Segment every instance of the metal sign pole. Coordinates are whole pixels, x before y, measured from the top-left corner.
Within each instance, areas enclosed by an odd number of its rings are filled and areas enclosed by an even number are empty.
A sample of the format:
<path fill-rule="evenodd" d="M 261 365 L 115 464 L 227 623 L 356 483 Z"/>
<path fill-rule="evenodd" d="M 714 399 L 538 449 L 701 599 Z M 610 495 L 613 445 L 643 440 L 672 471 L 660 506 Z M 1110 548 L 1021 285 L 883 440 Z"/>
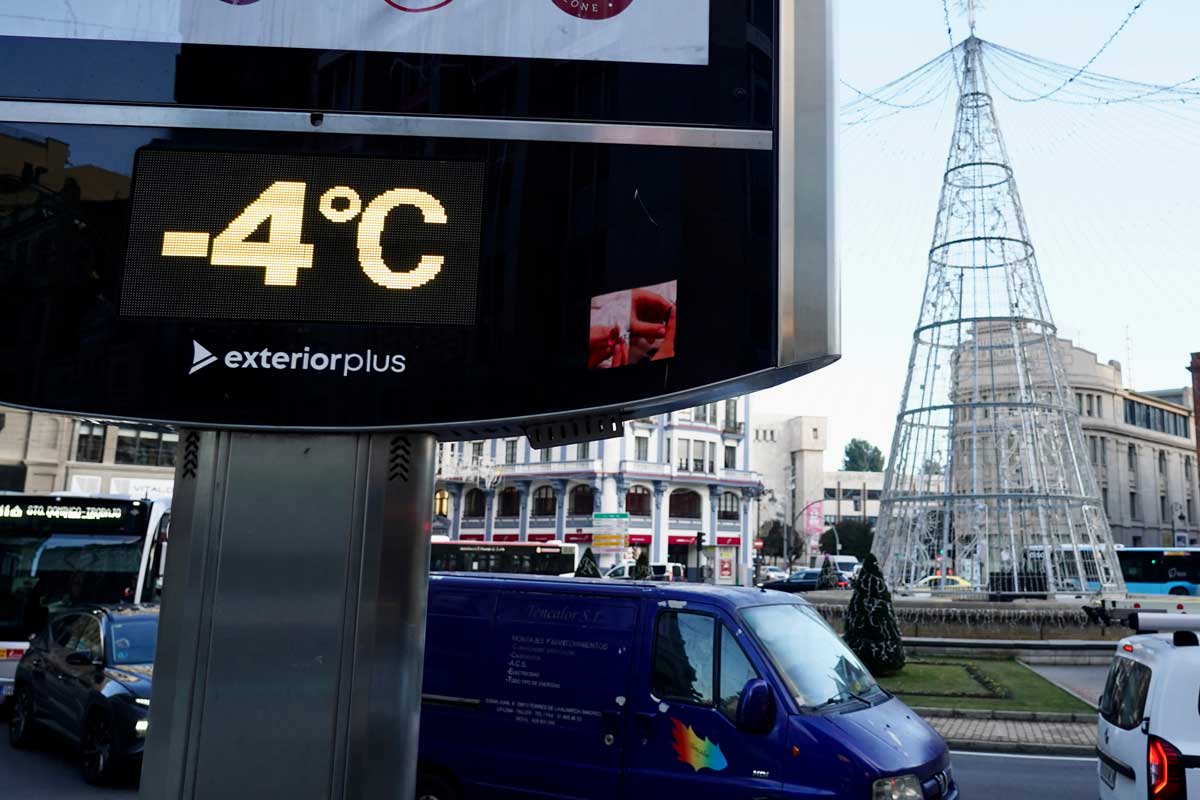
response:
<path fill-rule="evenodd" d="M 351 798 L 367 800 L 413 796 L 415 778 L 436 441 L 426 434 L 276 434 L 192 431 L 185 433 L 176 478 L 171 537 L 155 669 L 155 684 L 140 794 L 146 800 L 215 800 L 228 797 Z"/>

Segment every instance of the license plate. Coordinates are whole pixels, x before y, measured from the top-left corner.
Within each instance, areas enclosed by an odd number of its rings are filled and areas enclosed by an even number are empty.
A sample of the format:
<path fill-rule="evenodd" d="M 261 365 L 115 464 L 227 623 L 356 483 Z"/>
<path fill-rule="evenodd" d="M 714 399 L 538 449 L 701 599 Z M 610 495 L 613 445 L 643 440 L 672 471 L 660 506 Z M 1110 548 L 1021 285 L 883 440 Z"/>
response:
<path fill-rule="evenodd" d="M 1116 776 L 1116 772 L 1114 768 L 1101 760 L 1100 765 L 1100 779 L 1111 789 L 1115 787 Z"/>

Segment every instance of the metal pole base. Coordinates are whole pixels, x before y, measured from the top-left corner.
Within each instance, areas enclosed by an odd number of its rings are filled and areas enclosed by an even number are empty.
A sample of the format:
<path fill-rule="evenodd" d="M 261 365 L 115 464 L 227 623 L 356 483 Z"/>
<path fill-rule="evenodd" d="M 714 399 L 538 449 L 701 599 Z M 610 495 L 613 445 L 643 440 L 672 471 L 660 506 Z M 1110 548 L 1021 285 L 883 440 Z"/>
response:
<path fill-rule="evenodd" d="M 238 797 L 272 797 L 369 800 L 411 797 L 414 793 L 436 441 L 427 434 L 300 435 L 186 431 L 177 471 L 150 717 L 140 795 L 143 800 L 214 800 Z"/>

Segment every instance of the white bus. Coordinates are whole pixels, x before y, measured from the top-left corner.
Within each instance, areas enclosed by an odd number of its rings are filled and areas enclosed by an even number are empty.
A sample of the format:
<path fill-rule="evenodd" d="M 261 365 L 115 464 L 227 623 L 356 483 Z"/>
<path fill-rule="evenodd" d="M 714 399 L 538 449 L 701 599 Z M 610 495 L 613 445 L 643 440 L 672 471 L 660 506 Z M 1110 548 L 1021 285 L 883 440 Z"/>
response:
<path fill-rule="evenodd" d="M 72 605 L 154 602 L 159 599 L 171 501 L 130 499 L 125 497 L 63 494 L 44 495 L 0 494 L 0 701 L 10 697 L 17 662 L 24 655 L 32 635 L 41 630 L 50 614 Z"/>

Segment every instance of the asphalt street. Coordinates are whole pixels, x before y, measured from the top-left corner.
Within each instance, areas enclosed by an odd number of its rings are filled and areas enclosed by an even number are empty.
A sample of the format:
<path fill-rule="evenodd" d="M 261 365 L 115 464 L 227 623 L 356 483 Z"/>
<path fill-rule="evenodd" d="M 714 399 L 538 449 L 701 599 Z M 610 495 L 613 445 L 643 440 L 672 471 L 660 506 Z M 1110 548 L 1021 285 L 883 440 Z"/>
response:
<path fill-rule="evenodd" d="M 82 779 L 69 746 L 48 746 L 26 751 L 13 750 L 7 742 L 7 719 L 0 713 L 0 794 L 7 800 L 137 800 L 137 787 L 131 782 L 111 787 L 98 788 L 87 785 Z"/>
<path fill-rule="evenodd" d="M 951 757 L 962 800 L 1009 800 L 1047 798 L 1058 800 L 1096 800 L 1098 789 L 1097 767 L 1095 759 L 1003 755 L 955 752 Z"/>

